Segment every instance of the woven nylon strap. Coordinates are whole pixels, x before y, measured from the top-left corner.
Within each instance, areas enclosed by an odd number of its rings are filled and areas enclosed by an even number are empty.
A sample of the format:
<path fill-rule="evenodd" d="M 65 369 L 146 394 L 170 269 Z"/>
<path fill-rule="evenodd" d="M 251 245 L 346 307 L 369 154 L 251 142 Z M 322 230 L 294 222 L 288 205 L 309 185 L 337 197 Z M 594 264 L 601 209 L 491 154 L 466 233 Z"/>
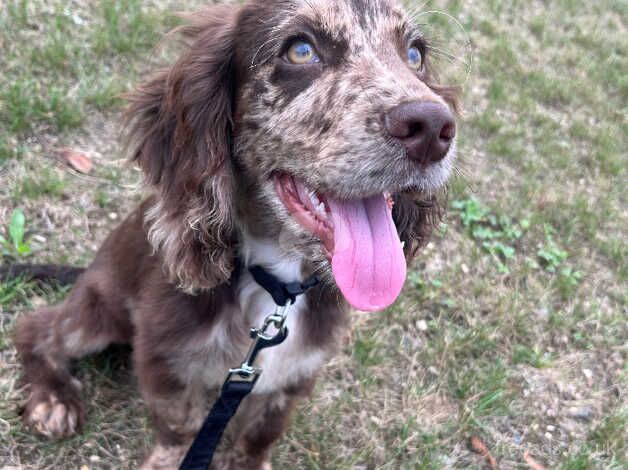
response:
<path fill-rule="evenodd" d="M 213 458 L 213 455 L 229 422 L 236 412 L 241 402 L 252 390 L 254 386 L 254 382 L 227 382 L 223 387 L 220 396 L 213 406 L 202 426 L 179 469 L 182 470 L 207 470 Z"/>

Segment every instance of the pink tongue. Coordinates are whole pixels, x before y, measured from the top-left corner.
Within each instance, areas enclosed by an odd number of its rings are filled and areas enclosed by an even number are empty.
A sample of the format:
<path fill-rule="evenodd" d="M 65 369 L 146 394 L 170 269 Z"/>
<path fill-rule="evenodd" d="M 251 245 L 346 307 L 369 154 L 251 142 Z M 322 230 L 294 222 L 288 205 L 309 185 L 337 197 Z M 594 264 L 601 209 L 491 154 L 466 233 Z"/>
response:
<path fill-rule="evenodd" d="M 392 212 L 384 195 L 378 195 L 367 199 L 346 201 L 329 199 L 328 203 L 334 223 L 334 252 L 332 258 L 332 269 L 336 282 L 342 293 L 351 305 L 357 309 L 367 311 L 376 311 L 384 309 L 393 303 L 400 293 L 406 277 L 406 263 L 398 234 L 392 218 Z"/>

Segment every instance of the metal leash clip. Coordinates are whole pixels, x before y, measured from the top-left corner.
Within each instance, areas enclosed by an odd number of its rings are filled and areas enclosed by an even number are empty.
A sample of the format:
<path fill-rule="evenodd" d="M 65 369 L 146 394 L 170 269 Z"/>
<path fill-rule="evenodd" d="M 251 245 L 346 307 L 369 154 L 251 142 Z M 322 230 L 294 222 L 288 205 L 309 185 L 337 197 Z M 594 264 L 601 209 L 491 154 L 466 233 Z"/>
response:
<path fill-rule="evenodd" d="M 263 349 L 281 344 L 288 337 L 288 330 L 286 323 L 289 310 L 292 304 L 289 300 L 285 306 L 277 306 L 275 312 L 265 318 L 262 328 L 251 328 L 249 335 L 254 341 L 249 350 L 242 364 L 237 368 L 230 368 L 223 387 L 229 383 L 234 382 L 256 382 L 263 369 L 254 367 L 255 361 L 258 355 Z M 278 332 L 273 335 L 267 335 L 266 332 L 272 325 Z"/>

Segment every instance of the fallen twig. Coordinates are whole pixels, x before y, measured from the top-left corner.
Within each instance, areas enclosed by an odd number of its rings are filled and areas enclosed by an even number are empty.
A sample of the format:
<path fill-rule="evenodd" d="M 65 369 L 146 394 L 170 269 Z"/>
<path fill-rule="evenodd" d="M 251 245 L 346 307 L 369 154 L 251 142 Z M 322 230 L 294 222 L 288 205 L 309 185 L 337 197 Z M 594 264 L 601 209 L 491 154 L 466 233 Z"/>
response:
<path fill-rule="evenodd" d="M 546 468 L 532 457 L 530 455 L 528 451 L 526 449 L 523 456 L 524 460 L 529 467 L 533 470 L 546 470 Z"/>
<path fill-rule="evenodd" d="M 477 436 L 473 436 L 470 440 L 471 447 L 474 452 L 484 457 L 488 464 L 491 470 L 498 470 L 498 465 L 496 460 L 491 454 L 484 442 Z"/>

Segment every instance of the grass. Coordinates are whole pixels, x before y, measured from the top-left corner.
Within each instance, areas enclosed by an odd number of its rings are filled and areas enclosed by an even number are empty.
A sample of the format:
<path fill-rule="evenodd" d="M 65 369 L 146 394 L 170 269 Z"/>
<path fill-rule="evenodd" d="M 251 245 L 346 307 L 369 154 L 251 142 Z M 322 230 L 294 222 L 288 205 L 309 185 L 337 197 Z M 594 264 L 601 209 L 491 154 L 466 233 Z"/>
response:
<path fill-rule="evenodd" d="M 148 52 L 155 46 L 160 34 L 171 20 L 153 11 L 149 13 L 139 1 L 103 0 L 92 2 L 83 2 L 71 9 L 62 1 L 44 2 L 21 0 L 9 0 L 7 7 L 0 10 L 0 26 L 3 31 L 3 53 L 0 62 L 4 73 L 0 76 L 0 119 L 5 127 L 4 132 L 17 133 L 50 131 L 55 132 L 78 129 L 85 123 L 90 107 L 103 111 L 121 105 L 120 94 L 127 89 L 143 64 L 138 60 L 139 54 Z"/>
<path fill-rule="evenodd" d="M 425 10 L 444 9 L 458 18 L 466 33 L 443 14 L 419 17 L 438 48 L 447 48 L 460 58 L 442 73 L 465 84 L 465 114 L 461 124 L 460 165 L 466 177 L 451 182 L 449 217 L 409 274 L 404 295 L 395 306 L 380 315 L 355 315 L 350 341 L 326 369 L 311 400 L 300 407 L 290 430 L 273 454 L 276 468 L 331 469 L 360 468 L 397 469 L 483 468 L 484 460 L 469 449 L 469 437 L 479 436 L 504 468 L 525 468 L 524 451 L 550 469 L 619 469 L 628 466 L 626 426 L 626 281 L 625 204 L 628 62 L 623 31 L 627 13 L 624 3 L 608 0 L 590 4 L 581 0 L 464 2 L 430 1 Z M 116 221 L 141 197 L 135 189 L 140 174 L 122 168 L 124 155 L 116 140 L 122 93 L 160 58 L 153 49 L 161 34 L 174 23 L 163 11 L 182 7 L 174 3 L 103 0 L 86 2 L 10 0 L 0 12 L 0 227 L 7 227 L 16 208 L 26 216 L 24 239 L 32 253 L 26 256 L 4 246 L 4 262 L 18 259 L 85 264 Z M 134 386 L 126 351 L 111 351 L 80 363 L 77 371 L 91 400 L 86 432 L 63 443 L 51 444 L 38 440 L 21 427 L 16 411 L 23 396 L 15 382 L 19 373 L 9 336 L 17 314 L 63 297 L 64 291 L 40 288 L 17 280 L 0 285 L 0 466 L 38 468 L 135 468 L 150 438 L 146 415 Z M 56 160 L 54 148 L 79 148 L 94 158 L 95 170 L 87 176 L 69 172 Z M 473 45 L 473 62 L 469 56 L 468 39 Z"/>

